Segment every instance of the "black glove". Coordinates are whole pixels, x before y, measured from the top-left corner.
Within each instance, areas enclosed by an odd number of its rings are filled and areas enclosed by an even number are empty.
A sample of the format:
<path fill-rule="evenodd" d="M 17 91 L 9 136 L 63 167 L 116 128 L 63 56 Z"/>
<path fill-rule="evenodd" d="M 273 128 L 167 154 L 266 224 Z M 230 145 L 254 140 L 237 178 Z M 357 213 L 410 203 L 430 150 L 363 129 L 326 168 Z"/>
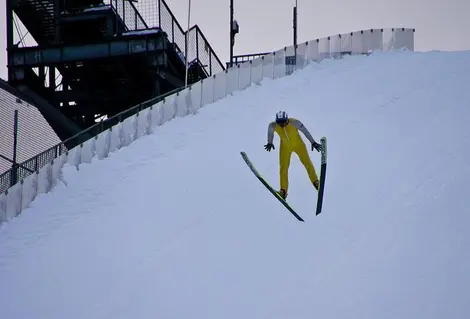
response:
<path fill-rule="evenodd" d="M 312 152 L 315 148 L 318 152 L 320 152 L 322 148 L 321 144 L 317 143 L 318 142 L 313 142 L 311 146 Z"/>
<path fill-rule="evenodd" d="M 271 149 L 275 149 L 274 144 L 270 143 L 269 143 L 265 145 L 264 146 L 267 151 L 271 151 Z"/>

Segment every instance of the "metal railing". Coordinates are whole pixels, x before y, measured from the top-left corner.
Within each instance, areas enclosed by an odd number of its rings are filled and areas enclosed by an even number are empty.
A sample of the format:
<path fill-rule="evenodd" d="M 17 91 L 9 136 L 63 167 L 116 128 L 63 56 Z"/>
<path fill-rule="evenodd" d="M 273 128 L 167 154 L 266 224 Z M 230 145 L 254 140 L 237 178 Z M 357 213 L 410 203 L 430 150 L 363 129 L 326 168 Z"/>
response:
<path fill-rule="evenodd" d="M 108 0 L 109 3 L 123 22 L 127 29 L 131 31 L 148 29 L 148 26 L 144 20 L 137 9 L 132 2 L 124 0 Z"/>
<path fill-rule="evenodd" d="M 204 69 L 209 76 L 220 73 L 225 70 L 223 64 L 215 53 L 212 49 L 209 43 L 204 35 L 200 29 L 199 26 L 195 25 L 188 30 L 188 51 L 189 61 L 196 59 L 201 63 Z"/>
<path fill-rule="evenodd" d="M 129 117 L 161 101 L 169 96 L 185 89 L 184 87 L 181 87 L 127 109 L 103 121 L 99 122 L 85 130 L 50 148 L 27 160 L 21 163 L 18 163 L 15 168 L 7 171 L 0 175 L 0 194 L 15 184 L 31 174 L 36 172 L 56 158 L 63 154 L 69 150 L 92 138 Z"/>
<path fill-rule="evenodd" d="M 130 31 L 136 31 L 143 30 L 147 28 L 159 28 L 166 33 L 170 42 L 174 44 L 176 50 L 184 57 L 186 46 L 186 33 L 177 20 L 167 4 L 164 0 L 149 0 L 145 1 L 140 1 L 135 4 L 128 1 L 124 1 L 129 8 L 125 7 L 122 9 L 115 9 Z M 225 69 L 224 65 L 220 60 L 199 27 L 195 25 L 188 30 L 188 62 L 199 61 L 209 76 L 219 73 Z M 117 2 L 122 0 L 107 0 L 114 6 L 118 3 L 120 8 L 124 5 Z M 137 19 L 143 22 L 136 23 Z M 137 12 L 132 14 L 125 12 L 133 12 Z"/>
<path fill-rule="evenodd" d="M 32 173 L 37 171 L 52 160 L 72 148 L 97 135 L 130 116 L 154 104 L 172 94 L 185 88 L 181 87 L 150 100 L 128 109 L 104 121 L 98 123 L 62 142 L 19 164 L 16 168 L 16 173 L 11 169 L 0 175 L 0 194 L 13 185 L 12 181 L 20 181 Z M 186 33 L 180 25 L 164 0 L 143 1 L 145 20 L 140 13 L 137 6 L 132 2 L 123 0 L 106 0 L 107 4 L 111 5 L 129 31 L 138 31 L 158 27 L 167 33 L 168 39 L 174 44 L 177 51 L 184 55 L 186 43 Z M 199 27 L 196 25 L 187 30 L 188 42 L 188 62 L 197 61 L 204 69 L 208 77 L 225 70 L 224 65 L 217 56 Z"/>
<path fill-rule="evenodd" d="M 241 63 L 247 62 L 251 60 L 253 60 L 262 56 L 264 56 L 269 54 L 272 52 L 264 52 L 260 53 L 246 54 L 233 56 L 233 58 L 232 63 L 234 67 Z M 231 62 L 226 62 L 226 68 L 230 68 L 231 66 Z"/>

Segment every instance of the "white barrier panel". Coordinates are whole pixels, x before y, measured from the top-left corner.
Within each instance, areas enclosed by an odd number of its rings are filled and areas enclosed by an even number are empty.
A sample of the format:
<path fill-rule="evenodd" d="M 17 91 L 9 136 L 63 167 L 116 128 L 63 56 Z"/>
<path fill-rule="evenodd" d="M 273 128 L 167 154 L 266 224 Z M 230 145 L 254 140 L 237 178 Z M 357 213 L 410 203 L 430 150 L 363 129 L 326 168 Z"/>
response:
<path fill-rule="evenodd" d="M 22 181 L 22 187 L 21 210 L 23 210 L 36 198 L 38 182 L 38 175 L 34 173 L 28 176 L 23 180 Z"/>
<path fill-rule="evenodd" d="M 64 153 L 52 161 L 51 174 L 51 183 L 50 187 L 51 189 L 55 187 L 57 182 L 59 181 L 63 181 L 62 173 L 62 169 L 67 159 L 67 155 Z M 90 141 L 94 141 L 96 139 L 90 139 Z M 90 161 L 91 163 L 91 158 Z"/>
<path fill-rule="evenodd" d="M 216 101 L 226 96 L 226 74 L 227 73 L 224 72 L 214 75 L 214 101 Z"/>
<path fill-rule="evenodd" d="M 363 36 L 363 32 L 361 31 L 357 31 L 352 33 L 352 54 L 360 54 L 364 53 Z"/>
<path fill-rule="evenodd" d="M 199 108 L 203 105 L 202 102 L 202 83 L 201 81 L 194 84 L 190 87 L 190 95 L 189 97 L 193 113 L 196 113 Z"/>
<path fill-rule="evenodd" d="M 79 163 L 91 163 L 92 159 L 95 155 L 95 143 L 96 139 L 95 138 L 91 138 L 83 143 L 81 157 L 81 162 Z"/>
<path fill-rule="evenodd" d="M 136 117 L 135 115 L 125 119 L 122 123 L 120 132 L 121 146 L 121 147 L 130 145 L 135 139 L 135 137 L 137 130 L 137 122 Z M 175 111 L 175 107 L 173 106 L 172 105 L 171 110 L 173 112 Z M 175 98 L 174 96 L 173 99 Z"/>
<path fill-rule="evenodd" d="M 260 84 L 263 78 L 263 63 L 264 59 L 256 59 L 250 61 L 251 73 L 251 83 L 256 84 Z"/>
<path fill-rule="evenodd" d="M 405 48 L 409 50 L 414 50 L 414 30 L 412 29 L 398 28 L 400 29 L 384 30 L 384 50 L 395 50 Z"/>
<path fill-rule="evenodd" d="M 240 69 L 239 70 L 238 74 L 239 74 L 238 86 L 240 90 L 241 90 L 245 89 L 251 85 L 251 71 L 252 63 L 244 63 L 236 67 Z"/>
<path fill-rule="evenodd" d="M 75 166 L 78 170 L 78 166 L 81 161 L 81 155 L 82 145 L 75 147 L 70 150 L 67 153 L 66 151 L 67 157 L 67 163 L 70 165 Z"/>
<path fill-rule="evenodd" d="M 393 49 L 406 49 L 412 51 L 414 51 L 414 35 L 415 31 L 414 29 L 404 28 L 401 33 L 398 29 L 396 35 L 397 39 L 395 48 Z"/>
<path fill-rule="evenodd" d="M 282 62 L 284 64 L 284 68 L 283 72 L 279 76 L 280 69 L 278 65 L 274 68 L 276 68 L 276 78 L 281 77 L 288 74 L 292 74 L 297 68 L 296 63 L 296 48 L 292 45 L 284 48 L 283 52 L 284 58 Z M 276 57 L 274 58 L 278 61 L 279 57 L 276 52 Z"/>
<path fill-rule="evenodd" d="M 227 69 L 225 74 L 226 78 L 226 94 L 229 95 L 233 93 L 234 92 L 239 90 L 239 84 L 238 80 L 239 74 L 239 67 L 238 67 Z"/>
<path fill-rule="evenodd" d="M 185 116 L 188 115 L 194 114 L 192 106 L 191 97 L 191 89 L 189 86 L 188 88 L 184 90 L 184 100 L 186 104 L 186 108 L 185 112 L 186 112 Z"/>
<path fill-rule="evenodd" d="M 154 105 L 149 108 L 149 123 L 148 134 L 153 134 L 155 130 L 155 129 L 158 125 L 158 122 L 160 118 L 160 111 L 158 106 L 159 104 L 155 105 Z"/>
<path fill-rule="evenodd" d="M 330 36 L 330 58 L 334 58 L 335 59 L 340 57 L 343 51 L 342 52 L 342 48 L 341 35 Z"/>
<path fill-rule="evenodd" d="M 353 33 L 351 32 L 352 33 L 342 34 L 340 35 L 341 39 L 341 52 L 344 53 L 352 53 L 352 39 Z"/>
<path fill-rule="evenodd" d="M 6 199 L 6 220 L 16 217 L 19 213 L 20 215 L 21 211 L 22 183 L 18 183 L 11 187 L 8 191 L 8 193 Z"/>
<path fill-rule="evenodd" d="M 78 170 L 82 163 L 90 163 L 95 158 L 102 159 L 108 157 L 110 153 L 130 144 L 135 140 L 147 134 L 152 134 L 156 128 L 173 119 L 195 113 L 202 107 L 237 91 L 243 90 L 254 84 L 258 84 L 265 78 L 273 79 L 283 77 L 309 64 L 314 63 L 326 58 L 337 58 L 345 54 L 367 54 L 373 51 L 382 50 L 386 51 L 403 49 L 414 50 L 414 29 L 399 28 L 401 29 L 376 29 L 352 32 L 309 41 L 299 44 L 296 49 L 292 46 L 288 46 L 269 54 L 235 66 L 191 85 L 187 88 L 172 95 L 146 109 L 139 112 L 63 154 L 0 195 L 0 223 L 18 215 L 24 209 L 39 195 L 49 192 L 61 178 L 61 169 L 65 163 L 75 166 Z"/>
<path fill-rule="evenodd" d="M 175 106 L 175 110 L 174 117 L 183 117 L 189 114 L 187 97 L 189 92 L 189 88 L 185 88 L 185 89 L 179 92 L 178 91 L 176 97 L 174 100 Z"/>
<path fill-rule="evenodd" d="M 176 95 L 172 95 L 164 99 L 162 106 L 161 104 L 162 112 L 162 123 L 165 123 L 174 118 L 176 111 L 176 105 L 175 101 L 176 99 Z M 211 85 L 213 83 L 211 77 L 208 82 L 210 81 Z"/>
<path fill-rule="evenodd" d="M 150 109 L 149 108 L 142 110 L 136 114 L 137 120 L 137 127 L 136 138 L 134 139 L 137 139 L 147 134 L 148 134 L 149 122 L 149 117 Z"/>
<path fill-rule="evenodd" d="M 105 130 L 107 131 L 102 132 L 96 136 L 96 152 L 98 159 L 102 159 L 107 158 L 110 152 L 111 140 L 111 134 L 110 130 Z"/>
<path fill-rule="evenodd" d="M 159 122 L 161 117 L 160 114 L 161 110 L 159 104 L 155 104 L 157 105 L 154 105 L 149 108 L 149 112 L 148 117 L 149 119 L 148 134 L 153 134 L 155 131 L 155 129 L 158 125 L 159 127 Z"/>
<path fill-rule="evenodd" d="M 274 58 L 273 61 L 273 77 L 274 79 L 282 77 L 286 75 L 286 58 L 285 51 L 286 50 L 282 49 L 273 53 Z"/>
<path fill-rule="evenodd" d="M 394 39 L 393 31 L 390 29 L 386 29 L 382 31 L 382 41 L 383 45 L 382 49 L 385 51 L 387 51 L 391 49 L 393 49 Z"/>
<path fill-rule="evenodd" d="M 201 81 L 202 83 L 202 100 L 201 105 L 206 105 L 213 102 L 214 100 L 214 78 L 213 76 L 205 79 Z"/>
<path fill-rule="evenodd" d="M 263 78 L 266 78 L 273 79 L 274 75 L 274 57 L 273 53 L 271 53 L 264 56 L 263 57 Z"/>
<path fill-rule="evenodd" d="M 295 69 L 301 69 L 305 67 L 307 65 L 308 61 L 308 54 L 307 56 L 308 50 L 308 44 L 306 43 L 301 43 L 301 44 L 297 46 L 296 53 L 296 62 Z"/>
<path fill-rule="evenodd" d="M 319 49 L 318 44 L 319 46 L 319 40 L 313 40 L 307 42 L 307 63 L 311 61 L 312 62 L 316 62 L 320 60 L 319 53 Z"/>
<path fill-rule="evenodd" d="M 6 206 L 8 190 L 7 191 L 1 194 L 0 195 L 0 224 L 6 221 L 7 221 L 6 212 Z M 34 173 L 33 175 L 35 175 Z"/>
<path fill-rule="evenodd" d="M 328 38 L 323 38 L 321 39 L 320 39 L 318 44 L 319 56 L 320 60 L 327 59 L 330 57 L 330 44 Z"/>
<path fill-rule="evenodd" d="M 363 51 L 366 52 L 378 51 L 383 49 L 383 32 L 380 30 L 365 30 L 362 36 L 363 38 Z"/>
<path fill-rule="evenodd" d="M 39 195 L 47 193 L 52 189 L 52 168 L 53 162 L 46 164 L 44 167 L 39 170 L 38 174 L 38 178 L 37 195 Z M 81 150 L 81 146 L 79 149 L 77 146 L 77 149 Z"/>
<path fill-rule="evenodd" d="M 122 123 L 118 123 L 118 124 L 110 128 L 110 153 L 114 152 L 119 149 L 121 148 L 120 133 Z"/>

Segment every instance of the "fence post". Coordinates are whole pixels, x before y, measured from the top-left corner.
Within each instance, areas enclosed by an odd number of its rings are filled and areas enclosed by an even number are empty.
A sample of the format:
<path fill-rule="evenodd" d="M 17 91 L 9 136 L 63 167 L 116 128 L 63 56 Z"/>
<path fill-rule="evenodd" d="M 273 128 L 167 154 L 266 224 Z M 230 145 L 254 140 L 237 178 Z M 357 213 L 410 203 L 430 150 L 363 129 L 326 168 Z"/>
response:
<path fill-rule="evenodd" d="M 13 149 L 13 157 L 12 170 L 10 182 L 10 187 L 11 187 L 16 184 L 17 180 L 17 171 L 18 167 L 17 162 L 17 148 L 18 128 L 18 110 L 15 110 L 14 115 L 14 129 L 13 136 L 14 134 Z"/>

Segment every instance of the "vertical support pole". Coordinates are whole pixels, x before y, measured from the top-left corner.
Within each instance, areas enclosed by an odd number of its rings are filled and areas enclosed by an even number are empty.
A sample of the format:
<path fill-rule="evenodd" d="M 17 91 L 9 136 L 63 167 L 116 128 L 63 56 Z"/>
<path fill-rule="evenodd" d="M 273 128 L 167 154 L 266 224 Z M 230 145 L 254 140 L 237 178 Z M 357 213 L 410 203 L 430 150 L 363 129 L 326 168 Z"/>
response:
<path fill-rule="evenodd" d="M 294 48 L 297 44 L 297 9 L 296 5 L 293 9 L 293 40 Z"/>
<path fill-rule="evenodd" d="M 14 138 L 13 143 L 13 158 L 12 171 L 12 175 L 10 181 L 10 187 L 11 187 L 16 184 L 17 180 L 17 171 L 18 167 L 17 162 L 17 148 L 18 128 L 18 110 L 15 110 L 14 115 L 14 130 L 13 134 Z"/>
<path fill-rule="evenodd" d="M 158 0 L 158 27 L 162 28 L 161 19 L 161 4 L 162 6 L 161 0 Z"/>
<path fill-rule="evenodd" d="M 124 22 L 124 25 L 127 26 L 126 16 L 125 3 L 126 2 L 122 1 L 122 18 Z"/>
<path fill-rule="evenodd" d="M 199 30 L 200 29 L 196 28 L 197 31 L 196 36 L 196 45 L 195 43 L 196 49 L 196 53 L 198 60 L 199 58 Z"/>
<path fill-rule="evenodd" d="M 230 27 L 229 31 L 230 39 L 230 67 L 233 67 L 233 54 L 234 38 L 232 29 L 233 27 L 233 21 L 234 13 L 233 4 L 233 0 L 230 0 Z"/>
<path fill-rule="evenodd" d="M 297 53 L 297 0 L 296 1 L 296 3 L 293 9 L 293 35 L 294 53 L 294 65 L 297 65 L 296 61 Z"/>
<path fill-rule="evenodd" d="M 172 19 L 172 36 L 171 41 L 172 43 L 176 42 L 175 39 L 175 22 L 173 18 Z"/>
<path fill-rule="evenodd" d="M 50 67 L 49 65 L 49 89 L 51 94 L 54 94 L 56 87 L 56 76 L 55 67 L 51 65 Z"/>
<path fill-rule="evenodd" d="M 212 51 L 209 51 L 209 67 L 210 73 L 208 74 L 213 75 L 212 68 Z"/>
<path fill-rule="evenodd" d="M 185 88 L 187 87 L 188 83 L 188 47 L 189 37 L 190 19 L 191 1 L 192 0 L 188 0 L 188 15 L 187 26 L 185 44 L 185 61 L 186 65 L 185 76 Z"/>

